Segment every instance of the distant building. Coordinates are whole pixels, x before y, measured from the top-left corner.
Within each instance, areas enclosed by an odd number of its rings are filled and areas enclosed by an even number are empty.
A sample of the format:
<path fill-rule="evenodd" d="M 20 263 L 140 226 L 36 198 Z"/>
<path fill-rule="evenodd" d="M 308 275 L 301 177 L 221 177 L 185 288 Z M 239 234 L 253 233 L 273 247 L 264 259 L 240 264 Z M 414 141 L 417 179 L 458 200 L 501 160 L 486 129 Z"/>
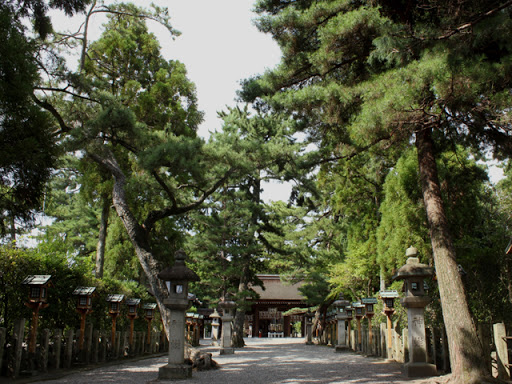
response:
<path fill-rule="evenodd" d="M 303 283 L 290 284 L 282 282 L 279 275 L 263 274 L 257 276 L 263 283 L 265 289 L 256 286 L 251 288 L 261 297 L 248 301 L 252 303 L 251 310 L 246 313 L 245 331 L 247 335 L 251 335 L 254 337 L 287 337 L 294 336 L 294 323 L 301 322 L 302 334 L 304 336 L 304 314 L 299 311 L 295 314 L 285 316 L 284 313 L 294 308 L 303 308 L 307 307 L 305 300 L 299 290 Z"/>

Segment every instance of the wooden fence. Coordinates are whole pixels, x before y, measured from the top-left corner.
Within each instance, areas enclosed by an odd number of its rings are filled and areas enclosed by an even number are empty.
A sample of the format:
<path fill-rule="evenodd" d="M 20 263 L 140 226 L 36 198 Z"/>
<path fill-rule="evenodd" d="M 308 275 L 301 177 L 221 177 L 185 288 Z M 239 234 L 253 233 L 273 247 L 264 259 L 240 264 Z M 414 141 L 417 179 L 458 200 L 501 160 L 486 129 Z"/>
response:
<path fill-rule="evenodd" d="M 374 327 L 372 331 L 372 344 L 369 340 L 369 331 L 365 323 L 362 328 L 361 335 L 361 346 L 358 342 L 358 332 L 354 327 L 353 321 L 349 339 L 347 333 L 347 344 L 352 351 L 359 352 L 366 355 L 380 357 L 402 363 L 408 363 L 408 328 L 399 330 L 395 324 L 391 331 L 391 348 L 388 348 L 388 336 L 387 325 L 382 323 L 379 328 Z M 511 380 L 510 370 L 512 363 L 512 332 L 507 332 L 505 324 L 499 323 L 492 326 L 479 325 L 478 334 L 483 346 L 489 368 L 495 377 L 505 380 Z M 437 329 L 426 327 L 427 345 L 427 362 L 436 365 L 438 372 L 442 374 L 450 372 L 450 364 L 447 337 L 444 329 Z M 337 322 L 331 322 L 324 333 L 324 343 L 335 347 L 337 338 Z"/>
<path fill-rule="evenodd" d="M 129 332 L 117 331 L 113 344 L 111 331 L 94 330 L 90 323 L 85 327 L 83 347 L 79 349 L 80 330 L 69 329 L 65 332 L 59 329 L 54 330 L 44 329 L 39 333 L 36 353 L 28 353 L 25 331 L 27 320 L 21 319 L 15 322 L 14 330 L 12 335 L 8 335 L 5 328 L 0 328 L 0 376 L 16 378 L 26 375 L 34 376 L 40 373 L 62 369 L 69 369 L 73 367 L 104 363 L 110 361 L 145 355 L 165 353 L 168 349 L 168 343 L 164 332 L 152 332 L 148 338 L 146 332 L 134 332 L 132 345 L 129 344 Z"/>

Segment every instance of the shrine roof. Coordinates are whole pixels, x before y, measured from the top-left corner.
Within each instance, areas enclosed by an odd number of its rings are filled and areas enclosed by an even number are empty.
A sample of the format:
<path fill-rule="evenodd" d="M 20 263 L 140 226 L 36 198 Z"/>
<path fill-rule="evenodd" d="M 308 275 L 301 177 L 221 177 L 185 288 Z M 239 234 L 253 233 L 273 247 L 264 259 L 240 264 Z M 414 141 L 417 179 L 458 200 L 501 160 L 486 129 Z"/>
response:
<path fill-rule="evenodd" d="M 304 284 L 300 282 L 293 284 L 281 281 L 280 275 L 262 274 L 256 275 L 263 283 L 265 290 L 258 286 L 250 286 L 254 291 L 260 295 L 260 300 L 299 300 L 303 302 L 304 298 L 298 289 Z"/>

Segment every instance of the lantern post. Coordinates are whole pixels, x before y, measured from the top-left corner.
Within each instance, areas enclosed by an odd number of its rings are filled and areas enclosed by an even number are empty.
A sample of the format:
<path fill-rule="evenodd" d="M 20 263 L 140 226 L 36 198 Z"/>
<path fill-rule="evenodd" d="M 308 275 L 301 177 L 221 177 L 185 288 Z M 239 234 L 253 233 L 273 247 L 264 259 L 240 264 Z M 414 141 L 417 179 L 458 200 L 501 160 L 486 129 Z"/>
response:
<path fill-rule="evenodd" d="M 152 321 L 154 317 L 154 311 L 156 310 L 157 304 L 155 303 L 144 303 L 143 306 L 145 320 L 147 321 L 147 331 L 146 344 L 149 345 L 151 344 L 151 327 Z"/>
<path fill-rule="evenodd" d="M 79 350 L 82 351 L 84 342 L 85 330 L 86 316 L 93 312 L 92 307 L 92 297 L 95 293 L 96 287 L 78 287 L 73 291 L 72 295 L 77 296 L 76 310 L 81 316 L 80 329 L 79 346 Z"/>
<path fill-rule="evenodd" d="M 168 380 L 188 378 L 192 376 L 192 366 L 184 363 L 185 329 L 185 313 L 190 305 L 188 293 L 189 283 L 195 281 L 199 281 L 199 276 L 185 265 L 186 255 L 184 251 L 180 250 L 175 253 L 175 261 L 173 266 L 167 268 L 158 274 L 158 277 L 165 282 L 168 290 L 168 296 L 164 301 L 164 306 L 170 310 L 169 327 L 169 347 L 168 364 L 159 368 L 159 379 Z"/>
<path fill-rule="evenodd" d="M 404 288 L 405 296 L 401 301 L 402 305 L 407 308 L 409 337 L 409 362 L 405 365 L 405 369 L 409 377 L 435 376 L 437 372 L 435 365 L 427 363 L 427 355 L 426 336 L 424 320 L 424 309 L 430 301 L 429 297 L 425 295 L 424 279 L 433 275 L 433 268 L 419 262 L 418 253 L 417 248 L 411 247 L 406 250 L 407 263 L 399 269 L 392 280 L 404 280 Z"/>
<path fill-rule="evenodd" d="M 362 302 L 365 306 L 365 316 L 368 320 L 369 340 L 370 350 L 372 354 L 373 352 L 373 340 L 372 323 L 372 319 L 375 314 L 374 309 L 374 305 L 378 302 L 376 298 L 370 297 L 372 298 L 364 298 L 363 297 Z"/>
<path fill-rule="evenodd" d="M 133 344 L 134 326 L 134 322 L 137 317 L 138 317 L 137 310 L 140 304 L 141 299 L 135 298 L 130 298 L 132 299 L 127 299 L 125 303 L 127 305 L 128 309 L 127 317 L 129 318 L 130 322 L 130 329 L 129 340 L 130 350 L 133 350 Z"/>
<path fill-rule="evenodd" d="M 358 348 L 357 346 L 358 351 L 362 351 L 362 336 L 361 321 L 365 314 L 364 312 L 365 306 L 365 305 L 360 302 L 355 302 L 351 304 L 354 309 L 357 325 L 358 337 L 358 341 L 357 339 Z"/>
<path fill-rule="evenodd" d="M 394 304 L 394 300 L 399 296 L 397 290 L 383 290 L 379 292 L 379 297 L 384 303 L 383 309 L 383 313 L 387 316 L 387 356 L 390 361 L 392 358 L 392 323 L 391 316 L 395 313 Z"/>
<path fill-rule="evenodd" d="M 121 304 L 124 300 L 124 294 L 108 294 L 106 301 L 110 303 L 109 306 L 109 315 L 112 319 L 111 340 L 112 345 L 115 345 L 116 330 L 116 326 L 117 318 L 120 314 Z"/>
<path fill-rule="evenodd" d="M 36 349 L 36 342 L 38 329 L 39 311 L 50 306 L 47 302 L 47 289 L 53 285 L 50 281 L 52 275 L 30 275 L 23 280 L 22 285 L 29 285 L 29 290 L 28 301 L 24 304 L 32 310 L 32 318 L 30 336 L 28 349 L 29 353 L 34 354 Z"/>

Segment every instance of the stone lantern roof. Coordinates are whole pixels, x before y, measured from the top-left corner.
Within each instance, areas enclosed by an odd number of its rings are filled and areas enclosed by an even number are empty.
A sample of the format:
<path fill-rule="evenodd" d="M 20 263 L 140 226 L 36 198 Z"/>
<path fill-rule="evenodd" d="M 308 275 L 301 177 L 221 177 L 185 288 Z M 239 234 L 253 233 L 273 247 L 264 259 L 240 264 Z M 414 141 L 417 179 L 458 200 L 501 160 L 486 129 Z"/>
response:
<path fill-rule="evenodd" d="M 433 275 L 434 269 L 425 264 L 420 263 L 419 258 L 415 256 L 417 256 L 417 248 L 411 247 L 406 251 L 406 255 L 409 256 L 407 260 L 405 265 L 398 269 L 396 273 L 392 278 L 392 280 L 403 280 L 412 277 L 420 277 L 425 278 Z"/>
<path fill-rule="evenodd" d="M 200 280 L 199 276 L 185 265 L 185 261 L 186 255 L 183 250 L 178 250 L 175 254 L 175 262 L 173 266 L 165 269 L 158 274 L 159 279 L 166 281 L 198 281 Z"/>
<path fill-rule="evenodd" d="M 338 299 L 339 300 L 334 301 L 332 305 L 336 308 L 345 307 L 349 305 L 350 305 L 350 301 L 344 299 L 343 294 L 340 293 Z"/>

